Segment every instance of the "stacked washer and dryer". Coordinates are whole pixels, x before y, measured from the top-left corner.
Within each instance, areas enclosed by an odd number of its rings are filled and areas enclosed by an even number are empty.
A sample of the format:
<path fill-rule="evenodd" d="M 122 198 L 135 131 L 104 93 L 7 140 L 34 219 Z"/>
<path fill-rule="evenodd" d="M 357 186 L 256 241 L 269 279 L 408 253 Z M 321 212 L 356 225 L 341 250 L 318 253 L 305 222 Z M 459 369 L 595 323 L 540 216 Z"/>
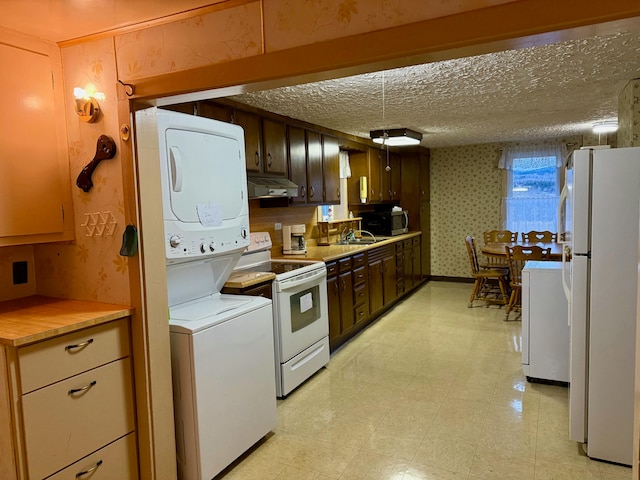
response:
<path fill-rule="evenodd" d="M 244 149 L 244 133 L 241 127 L 196 116 L 150 108 L 136 113 L 136 123 L 144 126 L 144 132 L 157 134 L 158 151 L 139 150 L 139 161 L 159 161 L 161 172 L 169 316 L 178 473 L 182 480 L 211 479 L 275 427 L 277 423 L 272 302 L 262 297 L 220 294 L 220 290 L 249 243 L 249 222 Z"/>

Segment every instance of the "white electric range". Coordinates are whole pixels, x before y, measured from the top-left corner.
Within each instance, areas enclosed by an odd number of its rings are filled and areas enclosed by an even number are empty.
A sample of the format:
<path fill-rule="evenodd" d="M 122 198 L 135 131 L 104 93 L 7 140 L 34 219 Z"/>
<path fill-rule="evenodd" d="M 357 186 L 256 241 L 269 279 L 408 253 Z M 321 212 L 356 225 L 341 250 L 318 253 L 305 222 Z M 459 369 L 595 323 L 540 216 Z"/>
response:
<path fill-rule="evenodd" d="M 270 251 L 272 243 L 268 232 L 251 232 L 250 245 L 238 262 L 234 271 L 271 272 L 275 274 L 275 279 L 272 284 L 276 379 L 277 397 L 285 397 L 308 378 L 329 362 L 328 319 L 328 311 L 326 277 L 326 267 L 323 261 L 284 259 L 272 260 Z"/>

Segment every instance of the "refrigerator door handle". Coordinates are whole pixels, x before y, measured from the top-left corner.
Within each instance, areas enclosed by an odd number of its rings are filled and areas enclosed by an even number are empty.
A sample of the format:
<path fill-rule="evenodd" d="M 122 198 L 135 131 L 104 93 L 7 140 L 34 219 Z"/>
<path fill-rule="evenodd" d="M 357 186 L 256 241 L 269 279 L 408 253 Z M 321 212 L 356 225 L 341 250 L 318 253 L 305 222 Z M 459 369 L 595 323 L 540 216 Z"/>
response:
<path fill-rule="evenodd" d="M 565 217 L 562 215 L 563 207 L 566 203 L 568 198 L 568 187 L 566 181 L 561 191 L 558 203 L 558 207 L 557 218 L 558 226 L 557 230 L 558 234 L 558 242 L 562 243 L 563 234 L 566 233 L 565 230 Z"/>
<path fill-rule="evenodd" d="M 566 273 L 568 260 L 567 259 L 567 255 L 570 255 L 570 249 L 568 245 L 564 244 L 562 250 L 562 284 L 563 290 L 569 306 L 569 313 L 571 308 L 571 292 L 566 280 Z M 571 313 L 567 316 L 568 318 L 568 326 L 571 326 Z"/>

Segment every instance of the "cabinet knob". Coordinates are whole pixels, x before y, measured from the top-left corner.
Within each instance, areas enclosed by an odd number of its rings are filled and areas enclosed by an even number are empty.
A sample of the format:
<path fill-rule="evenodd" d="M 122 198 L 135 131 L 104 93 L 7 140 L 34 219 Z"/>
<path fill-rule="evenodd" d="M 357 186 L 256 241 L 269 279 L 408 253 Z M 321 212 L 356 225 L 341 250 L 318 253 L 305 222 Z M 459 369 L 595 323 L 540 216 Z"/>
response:
<path fill-rule="evenodd" d="M 340 191 L 339 186 L 336 190 L 337 194 L 337 198 L 340 199 L 341 192 Z"/>
<path fill-rule="evenodd" d="M 300 194 L 299 196 L 304 198 L 306 195 L 306 190 L 305 186 L 301 186 L 300 189 Z"/>
<path fill-rule="evenodd" d="M 259 152 L 256 151 L 255 154 L 255 165 L 258 166 L 259 164 Z"/>
<path fill-rule="evenodd" d="M 310 193 L 310 197 L 313 198 L 314 196 L 314 188 L 315 187 L 311 186 L 309 191 Z"/>
<path fill-rule="evenodd" d="M 269 167 L 273 166 L 272 165 L 272 157 L 270 153 L 268 153 L 267 156 L 268 162 L 267 162 Z"/>

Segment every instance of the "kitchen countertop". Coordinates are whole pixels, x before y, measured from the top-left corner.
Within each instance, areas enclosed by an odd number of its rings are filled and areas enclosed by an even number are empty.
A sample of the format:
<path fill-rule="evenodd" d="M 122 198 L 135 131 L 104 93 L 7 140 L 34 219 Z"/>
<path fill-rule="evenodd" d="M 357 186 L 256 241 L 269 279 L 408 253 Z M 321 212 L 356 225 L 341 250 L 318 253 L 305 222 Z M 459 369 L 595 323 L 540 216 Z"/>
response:
<path fill-rule="evenodd" d="M 378 237 L 382 239 L 375 243 L 362 245 L 340 245 L 318 246 L 307 246 L 307 255 L 283 255 L 277 258 L 283 259 L 310 260 L 323 261 L 325 262 L 334 260 L 360 252 L 370 250 L 382 246 L 394 243 L 421 235 L 422 231 L 417 231 L 391 237 Z"/>
<path fill-rule="evenodd" d="M 35 295 L 23 298 L 0 302 L 0 343 L 15 347 L 28 344 L 92 326 L 104 323 L 131 315 L 135 309 L 129 306 L 117 305 L 86 301 L 55 298 Z"/>
<path fill-rule="evenodd" d="M 237 271 L 231 273 L 231 274 L 223 286 L 230 288 L 245 288 L 272 280 L 276 277 L 275 273 L 269 272 L 247 272 Z"/>

